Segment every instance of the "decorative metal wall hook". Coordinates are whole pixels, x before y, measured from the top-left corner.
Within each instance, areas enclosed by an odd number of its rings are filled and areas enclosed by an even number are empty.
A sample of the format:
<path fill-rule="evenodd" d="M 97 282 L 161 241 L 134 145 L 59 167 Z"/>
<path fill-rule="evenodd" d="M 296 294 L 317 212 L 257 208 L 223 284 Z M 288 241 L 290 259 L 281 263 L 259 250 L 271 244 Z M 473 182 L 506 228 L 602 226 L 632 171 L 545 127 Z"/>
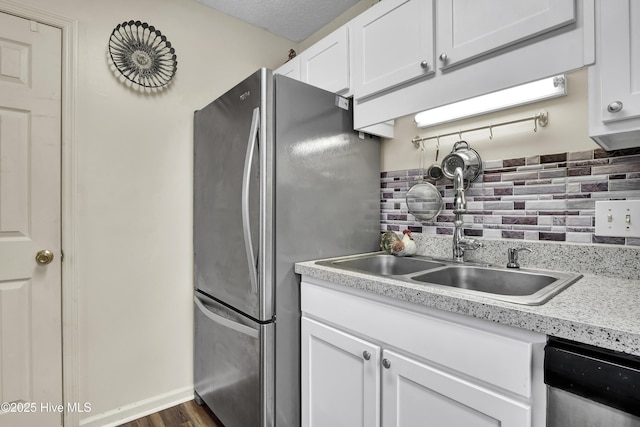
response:
<path fill-rule="evenodd" d="M 539 113 L 534 116 L 538 125 L 542 127 L 543 127 L 547 126 L 548 122 L 548 112 L 544 111 L 540 113 Z"/>

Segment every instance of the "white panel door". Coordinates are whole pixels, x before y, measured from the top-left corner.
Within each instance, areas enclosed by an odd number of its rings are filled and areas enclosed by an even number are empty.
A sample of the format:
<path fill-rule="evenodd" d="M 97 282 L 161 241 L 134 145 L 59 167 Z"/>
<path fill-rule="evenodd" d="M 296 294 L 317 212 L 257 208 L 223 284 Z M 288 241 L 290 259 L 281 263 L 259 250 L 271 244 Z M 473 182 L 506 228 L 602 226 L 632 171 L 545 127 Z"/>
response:
<path fill-rule="evenodd" d="M 434 427 L 468 426 L 477 427 L 531 427 L 531 410 L 529 406 L 430 366 L 408 358 L 389 350 L 384 350 L 382 363 L 384 367 L 382 374 L 382 399 L 383 427 L 413 427 L 417 426 Z"/>
<path fill-rule="evenodd" d="M 287 62 L 279 67 L 275 71 L 274 69 L 274 74 L 280 74 L 299 81 L 301 80 L 300 67 L 300 60 L 299 56 L 297 56 Z"/>
<path fill-rule="evenodd" d="M 17 17 L 0 13 L 0 401 L 5 403 L 0 411 L 0 426 L 44 427 L 62 425 L 62 384 L 61 323 L 61 221 L 60 217 L 61 113 L 61 30 Z M 35 259 L 37 251 L 50 250 L 55 258 L 48 264 L 38 264 Z"/>
<path fill-rule="evenodd" d="M 601 20 L 600 39 L 600 45 L 598 63 L 602 77 L 601 81 L 602 101 L 600 108 L 603 122 L 608 122 L 640 117 L 640 3 L 636 0 L 610 0 L 600 3 L 599 11 Z"/>
<path fill-rule="evenodd" d="M 379 427 L 379 366 L 380 348 L 370 343 L 333 328 L 303 317 L 301 324 L 302 384 L 302 427 Z"/>
<path fill-rule="evenodd" d="M 302 81 L 325 90 L 339 94 L 344 94 L 348 92 L 350 88 L 350 60 L 349 37 L 349 30 L 348 26 L 343 26 L 300 54 L 300 68 Z"/>
<path fill-rule="evenodd" d="M 434 74 L 433 7 L 433 0 L 386 0 L 378 3 L 354 19 L 352 23 L 353 44 L 353 73 L 354 98 L 361 99 L 378 92 L 386 90 L 409 81 Z"/>
<path fill-rule="evenodd" d="M 437 0 L 437 21 L 438 25 L 437 38 L 440 68 L 446 68 L 498 50 L 572 23 L 576 20 L 575 0 Z"/>

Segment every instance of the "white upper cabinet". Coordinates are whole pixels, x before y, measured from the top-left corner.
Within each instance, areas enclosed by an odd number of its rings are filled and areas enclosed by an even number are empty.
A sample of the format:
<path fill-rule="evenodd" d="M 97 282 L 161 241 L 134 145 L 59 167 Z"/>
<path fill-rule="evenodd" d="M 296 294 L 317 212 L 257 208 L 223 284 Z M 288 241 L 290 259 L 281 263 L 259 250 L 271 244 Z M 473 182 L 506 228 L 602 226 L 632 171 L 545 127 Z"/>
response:
<path fill-rule="evenodd" d="M 596 65 L 589 70 L 590 135 L 599 145 L 608 150 L 640 146 L 640 72 L 640 35 L 640 3 L 636 0 L 609 0 L 597 2 L 598 19 L 596 48 L 597 56 Z"/>
<path fill-rule="evenodd" d="M 411 80 L 434 74 L 433 5 L 432 0 L 385 0 L 367 10 L 352 21 L 353 36 L 354 94 L 356 99 L 363 98 Z"/>
<path fill-rule="evenodd" d="M 330 34 L 298 55 L 294 58 L 278 68 L 274 72 L 312 85 L 346 97 L 352 96 L 352 77 L 353 51 L 351 47 L 351 22 Z M 382 137 L 393 138 L 394 134 L 394 120 L 385 121 L 381 123 L 376 123 L 366 127 L 356 128 L 357 130 Z"/>
<path fill-rule="evenodd" d="M 296 80 L 301 80 L 300 67 L 300 61 L 299 57 L 295 57 L 281 66 L 274 70 L 274 74 L 278 74 L 286 76 Z"/>
<path fill-rule="evenodd" d="M 437 39 L 439 68 L 443 69 L 454 66 L 532 38 L 536 36 L 576 22 L 576 9 L 574 0 L 539 0 L 517 1 L 491 0 L 437 0 Z"/>
<path fill-rule="evenodd" d="M 285 64 L 274 70 L 274 74 L 280 74 L 341 95 L 349 95 L 351 83 L 351 62 L 349 40 L 349 26 L 345 25 L 302 52 Z"/>
<path fill-rule="evenodd" d="M 354 19 L 354 96 L 356 103 L 354 118 L 355 127 L 359 128 L 529 82 L 580 68 L 594 63 L 595 25 L 593 0 L 385 0 L 372 7 L 363 14 L 367 19 Z M 387 16 L 379 12 L 394 7 L 412 12 L 403 14 L 404 20 L 386 20 L 388 25 L 369 32 L 376 37 L 367 37 L 366 23 L 382 21 Z M 419 57 L 428 57 L 427 78 L 420 78 L 415 74 L 403 74 L 398 71 L 410 67 L 410 53 L 414 53 L 413 64 L 420 64 Z M 417 53 L 422 45 L 414 39 L 416 32 L 424 35 L 428 47 L 437 46 L 434 54 Z M 417 12 L 434 11 L 436 19 L 426 18 Z M 371 39 L 377 46 L 367 43 L 367 38 Z M 409 35 L 412 28 L 420 28 Z M 397 34 L 405 35 L 398 41 Z M 433 67 L 433 57 L 438 64 Z"/>
<path fill-rule="evenodd" d="M 301 80 L 314 86 L 339 94 L 348 94 L 350 87 L 350 61 L 349 38 L 349 30 L 348 26 L 343 26 L 304 51 L 299 55 L 300 65 Z"/>

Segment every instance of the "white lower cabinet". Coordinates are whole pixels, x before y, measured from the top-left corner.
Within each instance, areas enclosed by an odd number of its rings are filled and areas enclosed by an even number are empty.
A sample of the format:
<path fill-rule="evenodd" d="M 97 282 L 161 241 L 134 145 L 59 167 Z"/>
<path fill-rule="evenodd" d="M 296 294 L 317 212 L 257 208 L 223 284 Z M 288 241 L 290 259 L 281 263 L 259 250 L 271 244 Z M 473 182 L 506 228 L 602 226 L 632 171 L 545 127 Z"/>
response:
<path fill-rule="evenodd" d="M 413 427 L 419 425 L 432 426 L 517 427 L 530 425 L 531 408 L 527 405 L 499 394 L 434 367 L 390 350 L 384 350 L 382 357 L 382 400 L 383 426 Z"/>
<path fill-rule="evenodd" d="M 334 427 L 374 427 L 380 425 L 379 415 L 380 347 L 344 332 L 312 320 L 303 318 L 301 328 L 302 332 L 302 426 L 311 427 L 329 426 Z"/>
<path fill-rule="evenodd" d="M 362 291 L 344 292 L 331 283 L 303 277 L 302 290 L 302 427 L 309 427 L 397 427 L 499 426 L 506 427 L 544 427 L 546 415 L 546 390 L 542 375 L 543 351 L 547 336 L 424 307 L 413 311 L 410 303 L 386 302 L 386 298 L 371 299 Z"/>

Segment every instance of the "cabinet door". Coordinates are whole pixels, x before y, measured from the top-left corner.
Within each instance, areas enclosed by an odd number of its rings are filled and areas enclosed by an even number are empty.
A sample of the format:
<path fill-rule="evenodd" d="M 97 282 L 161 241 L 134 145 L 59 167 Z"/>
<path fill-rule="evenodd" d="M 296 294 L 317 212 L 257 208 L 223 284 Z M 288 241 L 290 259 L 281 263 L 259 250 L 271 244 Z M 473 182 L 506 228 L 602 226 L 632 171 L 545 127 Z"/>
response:
<path fill-rule="evenodd" d="M 433 0 L 385 0 L 372 7 L 354 19 L 352 25 L 354 41 L 353 57 L 354 75 L 354 98 L 359 99 L 417 78 L 434 73 L 433 28 Z"/>
<path fill-rule="evenodd" d="M 589 136 L 606 150 L 613 150 L 640 146 L 640 76 L 638 72 L 640 65 L 640 44 L 638 32 L 640 31 L 640 2 L 633 0 L 608 0 L 596 2 L 597 34 L 597 63 L 589 69 Z"/>
<path fill-rule="evenodd" d="M 302 334 L 302 427 L 378 427 L 380 423 L 379 414 L 380 388 L 379 361 L 381 348 L 341 331 L 304 317 L 301 322 Z"/>
<path fill-rule="evenodd" d="M 335 93 L 341 94 L 348 93 L 350 86 L 350 64 L 349 41 L 349 28 L 345 26 L 332 33 L 300 54 L 300 62 L 301 80 L 312 85 Z"/>
<path fill-rule="evenodd" d="M 437 38 L 440 69 L 456 65 L 548 32 L 576 21 L 575 0 L 570 0 L 437 0 L 437 21 L 438 25 Z"/>
<path fill-rule="evenodd" d="M 274 70 L 274 74 L 278 74 L 286 76 L 299 81 L 301 80 L 300 63 L 300 59 L 298 55 L 281 66 Z"/>
<path fill-rule="evenodd" d="M 640 65 L 640 3 L 636 0 L 610 0 L 600 3 L 599 12 L 601 21 L 599 46 L 597 62 L 600 68 L 602 97 L 600 108 L 603 122 L 623 120 L 640 116 L 640 73 L 638 72 Z M 620 104 L 619 110 L 616 103 Z"/>
<path fill-rule="evenodd" d="M 529 406 L 448 373 L 398 354 L 392 351 L 384 350 L 382 363 L 383 367 L 382 378 L 382 399 L 383 427 L 413 427 L 418 425 L 428 427 L 457 426 L 490 427 L 500 426 L 505 427 L 525 427 L 531 425 L 531 410 Z"/>

